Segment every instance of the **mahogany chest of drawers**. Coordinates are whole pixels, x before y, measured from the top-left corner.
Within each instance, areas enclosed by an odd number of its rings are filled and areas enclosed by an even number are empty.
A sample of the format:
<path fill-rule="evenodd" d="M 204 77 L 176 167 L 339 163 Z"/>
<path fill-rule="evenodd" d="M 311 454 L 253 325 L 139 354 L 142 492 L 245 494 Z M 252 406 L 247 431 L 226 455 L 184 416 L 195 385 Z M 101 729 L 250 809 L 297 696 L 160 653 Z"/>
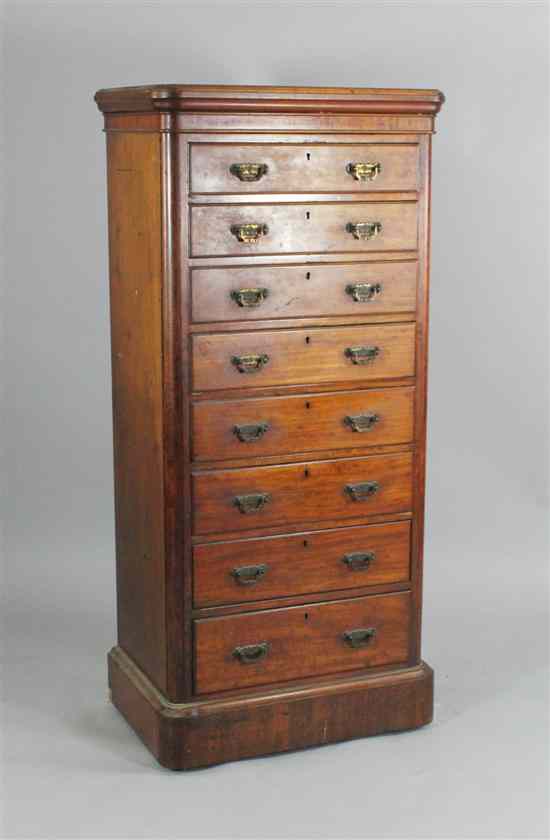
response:
<path fill-rule="evenodd" d="M 98 91 L 107 136 L 118 613 L 118 645 L 108 654 L 112 701 L 164 766 L 182 769 L 420 726 L 431 721 L 433 673 L 420 657 L 425 448 L 430 151 L 435 116 L 444 100 L 439 91 L 166 85 Z"/>

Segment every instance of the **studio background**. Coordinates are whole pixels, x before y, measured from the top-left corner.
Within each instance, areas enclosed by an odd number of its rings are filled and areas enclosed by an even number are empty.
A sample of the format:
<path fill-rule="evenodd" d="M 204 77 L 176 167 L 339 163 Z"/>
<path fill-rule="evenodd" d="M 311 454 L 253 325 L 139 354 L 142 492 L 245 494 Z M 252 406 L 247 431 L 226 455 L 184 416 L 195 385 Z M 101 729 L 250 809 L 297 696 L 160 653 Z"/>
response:
<path fill-rule="evenodd" d="M 546 3 L 340 3 L 20 2 L 5 5 L 7 233 L 8 438 L 5 698 L 7 837 L 84 838 L 160 837 L 546 837 L 548 773 L 548 547 L 547 539 L 548 279 L 548 7 Z M 157 82 L 441 88 L 446 95 L 433 144 L 433 188 L 428 476 L 423 656 L 436 669 L 436 720 L 427 729 L 181 774 L 162 770 L 107 701 L 105 654 L 115 640 L 113 495 L 104 134 L 92 93 L 102 87 Z"/>

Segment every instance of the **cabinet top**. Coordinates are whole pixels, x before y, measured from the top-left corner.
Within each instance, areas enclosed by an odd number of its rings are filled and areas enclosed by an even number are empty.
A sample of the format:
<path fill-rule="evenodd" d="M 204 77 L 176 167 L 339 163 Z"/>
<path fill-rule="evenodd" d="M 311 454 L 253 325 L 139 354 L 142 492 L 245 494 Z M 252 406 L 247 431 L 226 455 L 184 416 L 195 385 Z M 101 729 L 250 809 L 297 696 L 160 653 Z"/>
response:
<path fill-rule="evenodd" d="M 111 88 L 98 90 L 94 98 L 101 112 L 184 112 L 237 113 L 242 112 L 289 113 L 428 114 L 433 115 L 438 112 L 444 100 L 443 93 L 434 89 L 401 89 L 342 87 L 298 87 L 163 84 L 159 85 Z"/>

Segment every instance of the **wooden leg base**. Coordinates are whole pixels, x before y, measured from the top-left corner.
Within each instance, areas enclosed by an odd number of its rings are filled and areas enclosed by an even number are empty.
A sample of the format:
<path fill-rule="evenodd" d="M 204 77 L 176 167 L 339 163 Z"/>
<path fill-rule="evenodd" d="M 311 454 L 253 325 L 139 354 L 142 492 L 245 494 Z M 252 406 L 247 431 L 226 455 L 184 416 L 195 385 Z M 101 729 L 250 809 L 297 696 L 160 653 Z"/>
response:
<path fill-rule="evenodd" d="M 424 662 L 416 667 L 359 678 L 334 679 L 329 683 L 277 691 L 254 696 L 198 701 L 182 704 L 171 703 L 160 693 L 122 650 L 116 646 L 109 654 L 109 681 L 113 703 L 163 766 L 176 770 L 192 769 L 240 759 L 276 753 L 389 732 L 416 728 L 431 722 L 433 712 L 433 670 Z"/>

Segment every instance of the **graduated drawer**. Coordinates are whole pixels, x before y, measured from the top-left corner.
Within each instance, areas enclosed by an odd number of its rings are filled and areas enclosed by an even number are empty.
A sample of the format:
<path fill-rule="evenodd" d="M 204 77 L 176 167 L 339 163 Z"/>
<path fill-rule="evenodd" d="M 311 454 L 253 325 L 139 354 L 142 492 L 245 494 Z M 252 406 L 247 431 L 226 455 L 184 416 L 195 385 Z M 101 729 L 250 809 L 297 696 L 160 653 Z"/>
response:
<path fill-rule="evenodd" d="M 194 269 L 192 273 L 192 317 L 195 322 L 204 322 L 343 315 L 364 315 L 416 311 L 417 262 L 395 262 L 277 266 Z"/>
<path fill-rule="evenodd" d="M 413 436 L 414 388 L 404 387 L 327 394 L 217 401 L 203 401 L 194 403 L 192 408 L 193 454 L 196 461 L 338 449 L 410 442 Z"/>
<path fill-rule="evenodd" d="M 378 379 L 409 377 L 414 375 L 415 337 L 415 323 L 384 325 L 282 330 L 219 334 L 202 334 L 193 337 L 193 388 L 198 391 L 262 386 L 329 383 L 342 381 L 363 382 Z"/>
<path fill-rule="evenodd" d="M 401 582 L 409 580 L 410 540 L 410 522 L 398 522 L 390 524 L 363 526 L 285 536 L 198 545 L 193 550 L 193 582 L 195 607 L 202 607 L 353 588 Z"/>
<path fill-rule="evenodd" d="M 201 144 L 191 144 L 190 163 L 191 180 L 190 191 L 198 193 L 269 193 L 379 191 L 384 190 L 405 191 L 418 189 L 419 167 L 418 145 L 414 144 L 359 143 L 355 144 Z"/>
<path fill-rule="evenodd" d="M 417 246 L 417 202 L 356 202 L 350 203 L 268 204 L 199 205 L 191 207 L 191 256 L 236 256 L 265 254 L 415 250 Z M 357 238 L 347 227 L 356 224 L 380 225 L 379 233 L 373 233 L 371 228 L 361 232 L 369 238 Z M 246 235 L 252 241 L 239 241 L 241 227 L 252 224 L 259 227 Z"/>
<path fill-rule="evenodd" d="M 406 662 L 408 657 L 408 643 L 411 600 L 408 591 L 394 594 L 370 596 L 342 601 L 199 620 L 194 622 L 195 648 L 195 687 L 198 694 L 247 687 L 267 683 L 356 670 Z"/>
<path fill-rule="evenodd" d="M 204 471 L 193 474 L 194 532 L 198 535 L 213 533 L 232 532 L 304 522 L 313 522 L 410 511 L 412 504 L 412 457 L 410 453 L 396 454 L 275 466 Z"/>

